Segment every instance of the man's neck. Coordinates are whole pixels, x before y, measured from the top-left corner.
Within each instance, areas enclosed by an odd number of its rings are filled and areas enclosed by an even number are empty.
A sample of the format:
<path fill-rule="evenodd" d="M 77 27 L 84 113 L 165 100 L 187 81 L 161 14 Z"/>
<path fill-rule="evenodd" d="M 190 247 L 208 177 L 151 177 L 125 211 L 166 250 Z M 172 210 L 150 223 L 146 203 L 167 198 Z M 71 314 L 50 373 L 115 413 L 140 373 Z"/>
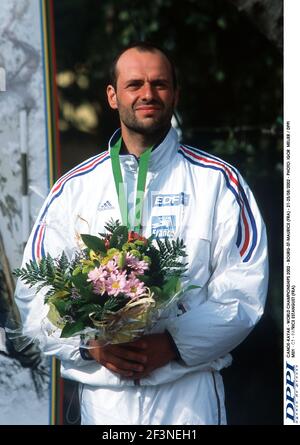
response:
<path fill-rule="evenodd" d="M 130 132 L 122 130 L 122 140 L 123 140 L 121 152 L 124 153 L 129 153 L 134 155 L 138 158 L 149 148 L 160 143 L 165 137 L 169 130 L 168 128 L 152 136 L 147 136 L 137 133 Z"/>

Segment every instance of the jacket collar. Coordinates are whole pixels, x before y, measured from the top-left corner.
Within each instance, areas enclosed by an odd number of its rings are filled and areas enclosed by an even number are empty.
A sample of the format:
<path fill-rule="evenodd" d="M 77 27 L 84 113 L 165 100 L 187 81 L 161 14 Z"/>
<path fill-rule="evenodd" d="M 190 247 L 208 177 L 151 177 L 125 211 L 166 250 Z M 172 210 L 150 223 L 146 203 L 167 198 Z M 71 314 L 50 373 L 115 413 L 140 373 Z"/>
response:
<path fill-rule="evenodd" d="M 156 146 L 152 151 L 149 163 L 149 171 L 153 172 L 158 171 L 167 165 L 171 163 L 175 156 L 177 152 L 179 143 L 178 139 L 178 135 L 175 129 L 172 126 L 169 131 L 161 143 Z M 120 161 L 124 168 L 132 171 L 136 171 L 138 167 L 138 159 L 135 155 L 131 154 L 120 154 Z M 121 134 L 121 130 L 118 128 L 112 136 L 109 142 L 109 153 L 111 149 L 117 141 Z"/>

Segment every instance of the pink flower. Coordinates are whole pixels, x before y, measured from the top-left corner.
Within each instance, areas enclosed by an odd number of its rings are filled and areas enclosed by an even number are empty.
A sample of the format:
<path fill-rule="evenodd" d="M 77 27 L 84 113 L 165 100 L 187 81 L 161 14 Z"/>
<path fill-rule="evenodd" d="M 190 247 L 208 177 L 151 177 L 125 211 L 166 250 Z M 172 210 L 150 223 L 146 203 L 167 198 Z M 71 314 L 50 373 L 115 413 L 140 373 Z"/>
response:
<path fill-rule="evenodd" d="M 93 284 L 93 290 L 95 294 L 98 294 L 103 295 L 106 291 L 106 279 L 108 272 L 101 266 L 98 268 L 96 268 L 89 272 L 87 281 L 92 282 Z"/>
<path fill-rule="evenodd" d="M 93 283 L 93 290 L 95 294 L 103 295 L 106 291 L 106 284 L 105 280 L 97 280 L 97 281 Z"/>
<path fill-rule="evenodd" d="M 87 281 L 92 282 L 90 281 L 94 282 L 98 280 L 104 280 L 107 275 L 107 271 L 101 266 L 99 267 L 94 269 L 88 273 L 88 277 Z"/>
<path fill-rule="evenodd" d="M 142 275 L 149 268 L 149 264 L 146 262 L 142 260 L 142 261 L 137 258 L 133 255 L 129 253 L 127 253 L 126 256 L 126 262 L 127 266 L 133 270 L 136 274 Z"/>
<path fill-rule="evenodd" d="M 106 287 L 108 295 L 111 295 L 116 296 L 120 293 L 126 293 L 127 284 L 126 275 L 126 271 L 125 271 L 121 273 L 118 272 L 114 273 L 113 272 L 107 280 L 106 285 Z"/>
<path fill-rule="evenodd" d="M 105 267 L 110 274 L 115 273 L 113 274 L 118 273 L 117 262 L 116 255 L 113 259 L 108 261 Z"/>
<path fill-rule="evenodd" d="M 144 283 L 137 278 L 136 277 L 133 273 L 131 273 L 127 282 L 127 289 L 126 294 L 132 299 L 136 299 L 144 293 L 146 289 Z"/>

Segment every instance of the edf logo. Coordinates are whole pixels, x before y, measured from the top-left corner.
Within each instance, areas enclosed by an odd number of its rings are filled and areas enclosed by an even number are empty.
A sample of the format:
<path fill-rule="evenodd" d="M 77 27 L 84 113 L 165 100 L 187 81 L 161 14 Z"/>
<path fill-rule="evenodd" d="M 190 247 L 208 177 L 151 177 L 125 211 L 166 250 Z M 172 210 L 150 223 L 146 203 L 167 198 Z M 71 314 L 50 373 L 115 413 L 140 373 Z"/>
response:
<path fill-rule="evenodd" d="M 296 393 L 295 388 L 295 367 L 288 363 L 286 363 L 286 370 L 285 374 L 286 380 L 285 379 L 286 386 L 286 390 L 285 399 L 286 403 L 285 412 L 285 417 L 294 423 L 296 422 L 296 417 L 295 397 Z"/>
<path fill-rule="evenodd" d="M 153 197 L 154 201 L 152 205 L 156 207 L 173 206 L 179 206 L 180 204 L 184 205 L 188 205 L 188 195 L 183 192 L 176 194 L 163 194 L 165 195 L 160 194 Z"/>

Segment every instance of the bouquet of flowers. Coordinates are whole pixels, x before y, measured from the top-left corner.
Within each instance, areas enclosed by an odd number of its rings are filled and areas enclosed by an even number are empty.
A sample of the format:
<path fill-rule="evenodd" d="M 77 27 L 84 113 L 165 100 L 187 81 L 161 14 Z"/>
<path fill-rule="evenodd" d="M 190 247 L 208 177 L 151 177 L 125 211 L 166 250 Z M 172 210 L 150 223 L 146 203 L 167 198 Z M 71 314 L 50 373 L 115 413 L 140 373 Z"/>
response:
<path fill-rule="evenodd" d="M 70 337 L 80 334 L 83 339 L 95 338 L 104 343 L 121 343 L 131 341 L 145 333 L 161 316 L 165 309 L 182 295 L 183 291 L 180 279 L 186 270 L 187 263 L 183 263 L 181 258 L 186 257 L 185 246 L 182 240 L 156 239 L 157 248 L 153 243 L 154 236 L 147 239 L 123 226 L 118 222 L 111 221 L 105 226 L 106 232 L 98 237 L 82 233 L 81 238 L 85 247 L 75 255 L 75 259 L 69 260 L 64 252 L 57 258 L 52 258 L 49 254 L 38 262 L 31 261 L 13 273 L 30 286 L 37 286 L 37 292 L 43 288 L 47 290 L 44 301 L 49 307 L 48 318 L 53 325 L 61 330 L 60 337 Z M 189 286 L 185 291 L 196 286 Z"/>

